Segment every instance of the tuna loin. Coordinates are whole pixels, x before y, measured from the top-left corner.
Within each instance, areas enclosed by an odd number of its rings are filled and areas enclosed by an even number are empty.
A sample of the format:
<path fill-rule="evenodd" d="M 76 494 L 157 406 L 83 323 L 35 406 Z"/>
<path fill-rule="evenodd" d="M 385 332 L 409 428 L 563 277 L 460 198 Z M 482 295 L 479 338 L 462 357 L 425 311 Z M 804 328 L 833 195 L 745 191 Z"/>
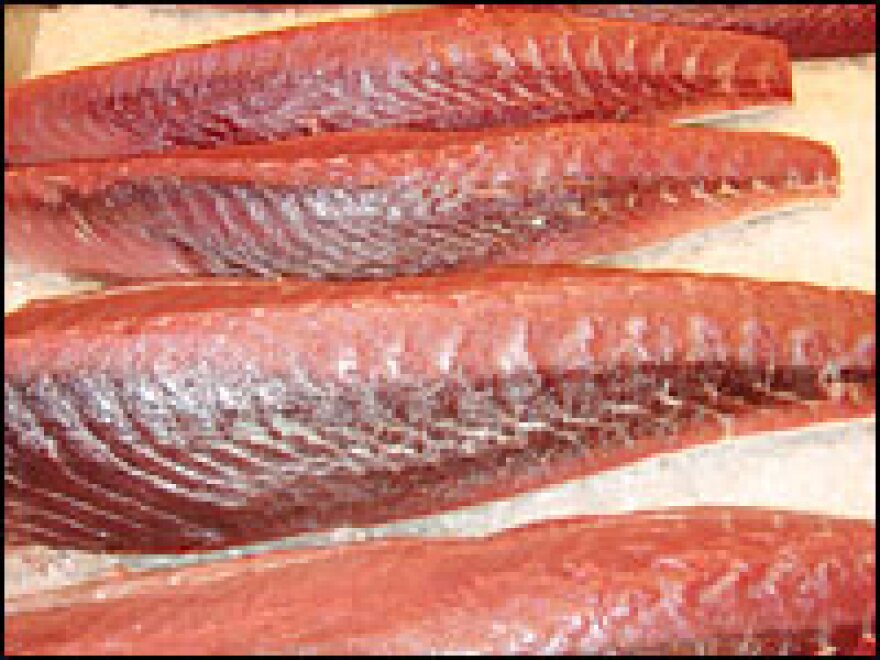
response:
<path fill-rule="evenodd" d="M 853 653 L 872 643 L 875 632 L 875 528 L 870 522 L 766 510 L 697 508 L 561 520 L 542 523 L 481 539 L 393 540 L 314 550 L 275 553 L 172 571 L 125 577 L 63 592 L 35 610 L 7 613 L 4 636 L 6 653 L 94 655 L 117 654 L 249 655 L 256 654 L 422 655 L 443 653 L 514 654 L 778 654 Z"/>
<path fill-rule="evenodd" d="M 788 103 L 791 98 L 791 70 L 784 44 L 750 35 L 588 19 L 568 15 L 513 11 L 484 12 L 476 8 L 441 7 L 366 19 L 309 25 L 176 50 L 25 81 L 5 91 L 5 158 L 9 165 L 156 153 L 183 146 L 216 147 L 228 144 L 269 142 L 297 135 L 362 128 L 403 127 L 426 129 L 459 129 L 558 119 L 646 119 L 662 121 L 756 106 Z"/>
<path fill-rule="evenodd" d="M 795 201 L 835 194 L 839 166 L 830 147 L 790 136 L 693 128 L 587 123 L 545 125 L 466 132 L 371 131 L 301 138 L 273 144 L 180 152 L 173 155 L 12 168 L 5 172 L 5 236 L 7 256 L 36 267 L 111 280 L 181 275 L 299 275 L 314 278 L 357 278 L 438 272 L 455 267 L 497 263 L 577 261 L 640 247 L 756 211 L 774 209 Z"/>
<path fill-rule="evenodd" d="M 791 56 L 798 58 L 840 56 L 874 52 L 876 48 L 876 6 L 871 3 L 859 4 L 816 4 L 705 4 L 684 5 L 666 4 L 625 4 L 511 5 L 504 8 L 520 7 L 530 11 L 545 10 L 566 12 L 585 17 L 620 20 L 620 19 L 699 28 L 729 30 L 778 38 L 788 45 Z"/>
<path fill-rule="evenodd" d="M 151 552 L 223 547 L 338 526 L 378 523 L 489 500 L 725 436 L 871 414 L 875 408 L 875 297 L 870 294 L 793 284 L 680 274 L 549 266 L 490 269 L 475 273 L 336 284 L 217 280 L 137 286 L 33 305 L 6 318 L 5 327 L 5 536 L 8 543 L 43 542 L 56 547 Z"/>

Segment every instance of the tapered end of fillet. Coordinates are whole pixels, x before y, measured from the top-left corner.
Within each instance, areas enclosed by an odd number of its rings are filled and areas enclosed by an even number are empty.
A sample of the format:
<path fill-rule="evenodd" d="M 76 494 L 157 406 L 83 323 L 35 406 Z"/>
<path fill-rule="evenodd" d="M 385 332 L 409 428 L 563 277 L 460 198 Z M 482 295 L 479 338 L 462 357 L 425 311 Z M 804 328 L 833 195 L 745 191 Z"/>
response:
<path fill-rule="evenodd" d="M 568 13 L 586 17 L 636 21 L 760 35 L 781 40 L 787 44 L 792 56 L 798 58 L 841 56 L 873 52 L 876 48 L 876 7 L 871 4 L 799 4 L 687 5 L 629 4 L 615 5 L 570 4 L 566 5 L 521 5 L 521 9 Z"/>
<path fill-rule="evenodd" d="M 563 231 L 543 235 L 509 254 L 507 260 L 512 263 L 544 263 L 573 262 L 612 256 L 661 243 L 683 235 L 698 233 L 723 224 L 776 213 L 789 208 L 822 203 L 840 195 L 840 164 L 832 147 L 816 141 L 786 135 L 737 133 L 683 128 L 669 133 L 660 141 L 632 142 L 631 153 L 618 153 L 620 167 L 637 173 L 633 183 L 609 194 L 599 194 L 585 199 L 582 209 L 574 209 L 584 220 L 580 223 L 572 223 Z M 657 160 L 665 162 L 666 173 L 652 165 Z"/>

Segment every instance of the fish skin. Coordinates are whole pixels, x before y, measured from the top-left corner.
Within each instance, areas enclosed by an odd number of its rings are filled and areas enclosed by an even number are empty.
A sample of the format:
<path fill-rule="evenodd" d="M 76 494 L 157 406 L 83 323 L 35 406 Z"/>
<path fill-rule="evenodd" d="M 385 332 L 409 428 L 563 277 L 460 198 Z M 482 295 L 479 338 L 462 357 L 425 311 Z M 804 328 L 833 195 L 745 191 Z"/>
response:
<path fill-rule="evenodd" d="M 875 526 L 868 521 L 762 509 L 701 507 L 551 520 L 481 538 L 383 540 L 319 549 L 286 551 L 168 571 L 132 575 L 57 592 L 39 601 L 14 602 L 5 619 L 5 649 L 8 654 L 391 654 L 477 653 L 482 654 L 606 654 L 610 653 L 717 654 L 851 653 L 872 640 L 876 624 Z"/>
<path fill-rule="evenodd" d="M 816 4 L 696 4 L 692 5 L 644 4 L 495 5 L 493 9 L 519 7 L 531 11 L 545 10 L 566 12 L 585 17 L 619 20 L 629 20 L 704 29 L 720 29 L 765 36 L 779 39 L 786 43 L 793 58 L 806 58 L 844 56 L 876 52 L 876 6 L 872 4 Z"/>
<path fill-rule="evenodd" d="M 316 279 L 356 279 L 437 272 L 489 264 L 577 261 L 628 251 L 753 213 L 836 194 L 839 166 L 832 149 L 821 143 L 786 135 L 629 124 L 573 123 L 459 132 L 370 131 L 301 138 L 273 144 L 184 151 L 172 155 L 9 168 L 4 172 L 5 242 L 7 257 L 37 268 L 113 281 L 186 275 L 259 276 L 295 275 Z"/>
<path fill-rule="evenodd" d="M 434 513 L 502 497 L 723 437 L 797 427 L 819 421 L 871 415 L 875 408 L 875 297 L 869 293 L 728 277 L 560 266 L 499 268 L 441 276 L 342 283 L 210 279 L 129 287 L 31 305 L 7 317 L 4 330 L 5 534 L 7 544 L 37 542 L 57 547 L 130 552 L 174 552 L 228 547 L 345 525 L 364 525 Z"/>
<path fill-rule="evenodd" d="M 5 161 L 11 165 L 149 154 L 186 146 L 214 148 L 228 144 L 269 142 L 299 135 L 367 128 L 462 129 L 568 119 L 667 121 L 756 106 L 788 104 L 792 97 L 790 63 L 783 43 L 747 35 L 595 20 L 541 12 L 501 11 L 489 13 L 478 8 L 448 6 L 363 19 L 294 27 L 26 80 L 5 90 Z"/>

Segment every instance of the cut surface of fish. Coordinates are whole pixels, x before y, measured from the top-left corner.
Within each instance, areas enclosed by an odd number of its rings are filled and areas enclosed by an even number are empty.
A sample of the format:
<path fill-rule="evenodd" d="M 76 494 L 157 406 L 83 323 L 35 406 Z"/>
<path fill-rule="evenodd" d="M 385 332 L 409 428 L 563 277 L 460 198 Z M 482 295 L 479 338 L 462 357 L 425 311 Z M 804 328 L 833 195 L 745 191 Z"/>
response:
<path fill-rule="evenodd" d="M 5 318 L 5 514 L 7 543 L 41 542 L 54 547 L 150 552 L 220 548 L 346 525 L 364 525 L 434 513 L 501 497 L 722 437 L 871 414 L 875 407 L 875 297 L 860 292 L 732 278 L 550 266 L 495 269 L 451 275 L 341 284 L 210 280 L 128 287 L 33 305 Z"/>
<path fill-rule="evenodd" d="M 786 43 L 792 57 L 801 58 L 843 56 L 874 52 L 876 48 L 876 7 L 873 3 L 857 4 L 695 4 L 686 6 L 673 4 L 620 4 L 518 5 L 527 11 L 542 10 L 566 12 L 585 17 L 636 21 L 696 28 L 728 30 L 777 38 Z"/>
<path fill-rule="evenodd" d="M 5 91 L 5 158 L 14 165 L 164 152 L 179 147 L 218 147 L 226 144 L 267 142 L 299 135 L 367 128 L 461 129 L 567 119 L 665 121 L 758 105 L 787 104 L 791 99 L 791 69 L 784 43 L 750 35 L 603 20 L 540 12 L 494 11 L 447 6 L 364 19 L 302 26 L 144 56 L 112 64 L 84 68 L 25 81 Z"/>
<path fill-rule="evenodd" d="M 627 124 L 573 123 L 455 132 L 366 131 L 294 139 L 272 144 L 183 151 L 173 155 L 9 168 L 5 173 L 5 243 L 7 256 L 35 268 L 113 280 L 186 275 L 296 275 L 310 278 L 355 279 L 435 272 L 488 264 L 580 261 L 643 247 L 753 213 L 777 209 L 794 202 L 832 196 L 837 191 L 838 165 L 832 149 L 818 142 L 783 135 Z"/>
<path fill-rule="evenodd" d="M 9 654 L 278 654 L 407 654 L 466 653 L 489 654 L 631 653 L 678 654 L 850 654 L 873 644 L 876 622 L 875 527 L 869 522 L 762 509 L 697 508 L 547 521 L 484 538 L 448 540 L 391 540 L 316 550 L 282 552 L 172 571 L 124 577 L 60 592 L 32 609 L 6 616 L 4 646 Z"/>

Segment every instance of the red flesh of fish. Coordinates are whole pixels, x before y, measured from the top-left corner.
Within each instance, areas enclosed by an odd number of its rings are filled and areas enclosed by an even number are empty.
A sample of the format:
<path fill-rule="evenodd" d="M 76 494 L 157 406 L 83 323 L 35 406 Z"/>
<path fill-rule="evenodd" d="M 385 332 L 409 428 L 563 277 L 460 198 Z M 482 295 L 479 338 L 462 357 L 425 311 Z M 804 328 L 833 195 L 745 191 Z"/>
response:
<path fill-rule="evenodd" d="M 870 522 L 756 509 L 697 508 L 549 521 L 479 539 L 389 540 L 314 550 L 280 552 L 177 570 L 129 576 L 62 592 L 37 604 L 15 603 L 5 622 L 5 652 L 16 654 L 401 654 L 470 653 L 493 654 L 614 653 L 693 654 L 852 654 L 871 646 L 875 632 L 875 528 Z"/>
<path fill-rule="evenodd" d="M 832 149 L 818 143 L 784 135 L 636 125 L 586 123 L 439 133 L 376 131 L 301 138 L 277 144 L 190 151 L 167 156 L 11 168 L 5 172 L 6 255 L 36 267 L 111 280 L 186 275 L 286 275 L 342 279 L 438 272 L 456 267 L 525 262 L 538 263 L 574 261 L 626 251 L 729 220 L 748 212 L 772 209 L 795 201 L 833 195 L 839 168 Z"/>
<path fill-rule="evenodd" d="M 441 276 L 335 284 L 213 280 L 133 287 L 34 305 L 7 318 L 5 330 L 6 540 L 86 549 L 161 552 L 223 547 L 338 526 L 373 524 L 478 503 L 725 436 L 792 427 L 823 420 L 868 415 L 875 411 L 875 297 L 867 293 L 724 277 L 551 266 L 496 269 Z"/>
<path fill-rule="evenodd" d="M 493 9 L 517 7 L 531 11 L 550 10 L 587 17 L 617 20 L 629 20 L 659 24 L 684 26 L 694 28 L 728 30 L 780 39 L 787 44 L 792 57 L 799 58 L 842 56 L 874 52 L 876 48 L 876 7 L 873 3 L 857 4 L 814 4 L 606 4 L 532 5 L 489 6 Z"/>
<path fill-rule="evenodd" d="M 189 146 L 206 147 L 274 141 L 298 135 L 366 128 L 462 129 L 566 119 L 665 121 L 763 105 L 785 104 L 791 100 L 791 70 L 784 44 L 748 35 L 599 20 L 539 12 L 495 11 L 448 6 L 366 19 L 310 25 L 191 47 L 25 81 L 5 91 L 5 157 L 9 165 L 139 155 Z"/>
<path fill-rule="evenodd" d="M 8 319 L 5 335 L 5 540 L 101 550 L 170 551 L 221 547 L 342 524 L 367 524 L 474 503 L 719 437 L 874 412 L 874 296 L 814 287 L 707 277 L 545 267 L 349 285 L 193 281 L 116 291 L 35 306 Z M 464 129 L 559 119 L 670 120 L 790 100 L 792 87 L 784 49 L 768 40 L 563 16 L 567 13 L 747 32 L 781 38 L 797 57 L 853 54 L 875 49 L 874 6 L 556 6 L 554 16 L 501 11 L 488 20 L 477 12 L 452 8 L 254 36 L 31 81 L 5 92 L 5 157 L 16 164 L 99 158 L 107 160 L 6 169 L 7 246 L 40 266 L 117 278 L 213 273 L 355 278 L 394 275 L 489 263 L 568 260 L 630 249 L 756 210 L 833 193 L 838 167 L 829 149 L 795 138 L 630 126 L 549 126 L 444 135 L 376 131 L 239 149 L 222 146 L 362 128 Z M 867 523 L 776 512 L 697 509 L 544 523 L 482 540 L 385 542 L 309 552 L 280 553 L 90 586 L 7 607 L 6 653 L 414 653 L 437 652 L 873 653 L 875 649 L 874 527 Z M 138 158 L 183 146 L 222 148 Z"/>

